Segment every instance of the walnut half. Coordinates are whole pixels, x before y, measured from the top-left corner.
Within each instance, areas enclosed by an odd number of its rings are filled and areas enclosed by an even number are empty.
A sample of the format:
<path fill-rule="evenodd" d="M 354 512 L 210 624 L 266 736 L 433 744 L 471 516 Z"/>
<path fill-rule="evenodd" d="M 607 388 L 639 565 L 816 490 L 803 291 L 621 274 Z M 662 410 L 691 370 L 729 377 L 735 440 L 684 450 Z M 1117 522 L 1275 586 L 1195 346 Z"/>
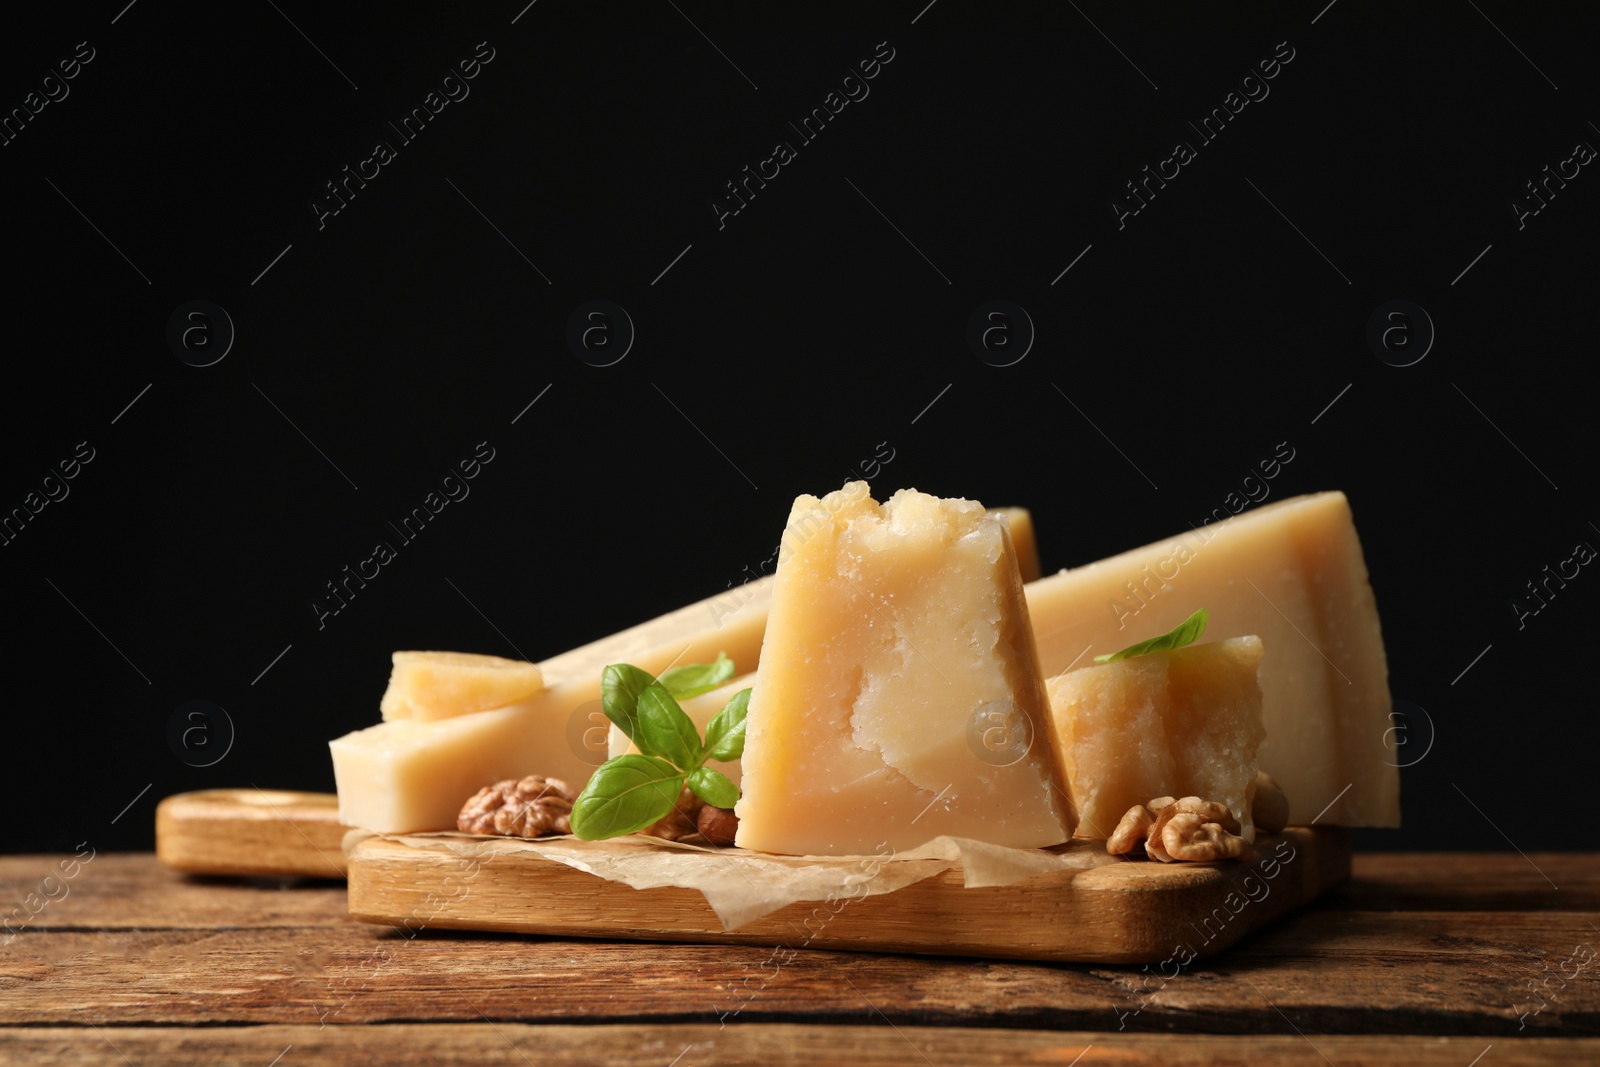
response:
<path fill-rule="evenodd" d="M 570 815 L 577 793 L 563 780 L 535 775 L 519 779 L 504 780 L 485 787 L 466 802 L 457 818 L 458 829 L 466 833 L 534 838 L 547 834 L 566 834 L 571 832 Z"/>
<path fill-rule="evenodd" d="M 1108 839 L 1106 847 L 1109 854 L 1122 855 L 1130 853 L 1143 846 L 1155 819 L 1145 805 L 1134 805 L 1124 815 Z"/>
<path fill-rule="evenodd" d="M 1203 862 L 1227 858 L 1241 858 L 1249 847 L 1242 838 L 1228 831 L 1218 822 L 1208 821 L 1204 815 L 1191 812 L 1179 812 L 1166 821 L 1160 836 L 1161 851 L 1173 861 Z"/>
<path fill-rule="evenodd" d="M 1248 846 L 1238 834 L 1241 828 L 1226 805 L 1192 796 L 1178 799 L 1161 807 L 1147 834 L 1146 853 L 1162 862 L 1185 861 L 1205 861 L 1222 858 L 1236 858 L 1244 854 Z M 1175 823 L 1180 829 L 1168 832 Z"/>
<path fill-rule="evenodd" d="M 697 818 L 697 824 L 700 834 L 712 845 L 718 847 L 732 847 L 735 843 L 739 820 L 733 809 L 726 809 L 707 804 L 701 808 Z"/>

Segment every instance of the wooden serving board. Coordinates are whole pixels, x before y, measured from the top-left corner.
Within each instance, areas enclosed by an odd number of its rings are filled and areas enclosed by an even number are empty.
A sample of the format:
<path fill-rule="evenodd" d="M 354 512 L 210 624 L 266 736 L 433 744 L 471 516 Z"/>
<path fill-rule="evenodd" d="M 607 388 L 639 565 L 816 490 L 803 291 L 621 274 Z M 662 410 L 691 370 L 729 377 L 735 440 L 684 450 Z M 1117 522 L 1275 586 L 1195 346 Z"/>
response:
<path fill-rule="evenodd" d="M 231 876 L 345 878 L 345 859 L 340 846 L 347 828 L 338 823 L 337 797 L 330 794 L 252 788 L 207 790 L 173 795 L 161 801 L 156 810 L 156 855 L 165 865 L 187 873 Z"/>
<path fill-rule="evenodd" d="M 740 944 L 1106 963 L 1181 963 L 1220 951 L 1348 878 L 1351 860 L 1349 833 L 1341 829 L 1295 827 L 1258 839 L 1256 860 L 1172 865 L 1142 859 L 1038 875 L 1009 886 L 966 889 L 959 869 L 948 870 L 890 893 L 850 900 L 835 910 L 818 901 L 795 903 L 729 932 L 697 890 L 681 888 L 634 889 L 489 839 L 456 841 L 457 852 L 418 847 L 379 836 L 357 843 L 348 857 L 349 911 L 356 919 L 414 929 L 427 927 L 618 939 Z M 706 863 L 738 862 L 739 849 L 706 856 Z M 1102 849 L 1101 843 L 1076 842 L 1064 848 Z M 463 859 L 484 859 L 465 877 Z"/>

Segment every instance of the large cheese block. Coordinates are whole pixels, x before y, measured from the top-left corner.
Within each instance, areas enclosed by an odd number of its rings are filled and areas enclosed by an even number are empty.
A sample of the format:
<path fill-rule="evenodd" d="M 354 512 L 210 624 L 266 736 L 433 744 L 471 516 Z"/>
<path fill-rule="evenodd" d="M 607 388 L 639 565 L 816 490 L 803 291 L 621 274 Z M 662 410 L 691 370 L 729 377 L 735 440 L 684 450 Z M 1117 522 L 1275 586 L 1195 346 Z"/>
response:
<path fill-rule="evenodd" d="M 1257 751 L 1264 735 L 1261 719 L 1262 695 L 1256 678 L 1264 647 L 1259 637 L 1245 636 L 1077 668 L 1047 682 L 1061 761 L 1078 814 L 1077 836 L 1106 840 L 1128 809 L 1162 796 L 1196 796 L 1226 805 L 1240 824 L 1245 841 L 1255 840 L 1251 810 L 1257 766 Z"/>
<path fill-rule="evenodd" d="M 987 514 L 979 504 L 902 490 L 880 506 L 862 481 L 826 496 L 797 498 L 785 530 L 762 658 L 749 704 L 737 841 L 741 847 L 791 854 L 865 854 L 910 848 L 944 833 L 1018 847 L 1053 846 L 1072 835 L 1072 810 L 1051 749 L 1049 715 L 1008 523 Z M 984 731 L 997 729 L 1025 740 L 1014 749 L 984 746 Z"/>
<path fill-rule="evenodd" d="M 1258 635 L 1266 651 L 1258 671 L 1266 736 L 1258 751 L 1259 766 L 1284 787 L 1294 824 L 1396 827 L 1400 822 L 1398 760 L 1391 732 L 1387 666 L 1374 596 L 1347 500 L 1342 493 L 1330 492 L 1285 500 L 1104 560 L 1030 582 L 1027 595 L 1041 662 L 1047 677 L 1176 626 L 1198 608 L 1208 609 L 1211 633 Z"/>

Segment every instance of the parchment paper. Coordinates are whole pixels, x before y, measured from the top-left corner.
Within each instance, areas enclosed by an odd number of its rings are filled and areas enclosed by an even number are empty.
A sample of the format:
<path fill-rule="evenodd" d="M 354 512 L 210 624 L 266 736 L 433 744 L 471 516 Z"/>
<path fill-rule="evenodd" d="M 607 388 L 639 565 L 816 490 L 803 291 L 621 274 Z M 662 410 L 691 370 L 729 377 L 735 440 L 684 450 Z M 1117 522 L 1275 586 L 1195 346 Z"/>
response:
<path fill-rule="evenodd" d="M 636 835 L 594 843 L 569 836 L 527 839 L 477 836 L 452 832 L 394 835 L 351 830 L 343 841 L 346 854 L 361 840 L 375 836 L 414 848 L 451 852 L 482 858 L 485 844 L 492 843 L 497 855 L 526 855 L 558 863 L 637 889 L 675 887 L 699 890 L 727 929 L 731 931 L 795 902 L 868 897 L 888 893 L 953 868 L 960 868 L 965 888 L 1004 886 L 1047 872 L 1091 868 L 1122 860 L 1105 852 L 1102 842 L 1080 842 L 1051 849 L 1017 849 L 949 836 L 938 837 L 914 849 L 897 853 L 885 847 L 878 855 L 832 857 L 788 856 L 732 848 L 718 849 Z"/>

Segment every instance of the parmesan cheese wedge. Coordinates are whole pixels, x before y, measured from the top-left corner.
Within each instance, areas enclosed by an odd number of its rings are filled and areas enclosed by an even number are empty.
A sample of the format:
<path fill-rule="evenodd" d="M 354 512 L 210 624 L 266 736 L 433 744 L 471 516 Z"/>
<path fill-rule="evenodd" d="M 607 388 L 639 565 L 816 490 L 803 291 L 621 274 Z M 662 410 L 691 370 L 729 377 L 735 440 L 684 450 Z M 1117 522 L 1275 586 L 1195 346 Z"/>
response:
<path fill-rule="evenodd" d="M 749 705 L 737 845 L 789 854 L 871 854 L 883 846 L 908 849 L 945 833 L 1016 847 L 1052 846 L 1071 836 L 1073 813 L 1048 740 L 1051 727 L 1014 549 L 1006 523 L 986 513 L 980 504 L 903 490 L 880 506 L 860 481 L 820 499 L 803 495 L 795 501 L 784 535 L 763 653 Z M 982 739 L 992 720 L 1028 739 L 1015 749 L 985 749 Z"/>
<path fill-rule="evenodd" d="M 1080 668 L 1063 674 L 1047 683 L 1061 760 L 1079 816 L 1078 836 L 1104 840 L 1130 808 L 1161 796 L 1194 796 L 1225 804 L 1241 826 L 1245 841 L 1255 840 L 1251 806 L 1255 784 L 1257 750 L 1265 732 L 1261 723 L 1262 695 L 1256 679 L 1264 648 L 1259 637 L 1246 636 Z"/>
<path fill-rule="evenodd" d="M 1342 493 L 1329 492 L 1283 500 L 1111 558 L 1048 576 L 1028 586 L 1027 596 L 1042 665 L 1047 677 L 1176 626 L 1198 608 L 1208 609 L 1212 633 L 1258 635 L 1266 651 L 1258 671 L 1265 736 L 1258 750 L 1259 767 L 1277 780 L 1288 797 L 1291 824 L 1397 827 L 1400 823 L 1398 756 L 1392 734 L 1386 658 L 1375 600 L 1348 502 Z"/>

